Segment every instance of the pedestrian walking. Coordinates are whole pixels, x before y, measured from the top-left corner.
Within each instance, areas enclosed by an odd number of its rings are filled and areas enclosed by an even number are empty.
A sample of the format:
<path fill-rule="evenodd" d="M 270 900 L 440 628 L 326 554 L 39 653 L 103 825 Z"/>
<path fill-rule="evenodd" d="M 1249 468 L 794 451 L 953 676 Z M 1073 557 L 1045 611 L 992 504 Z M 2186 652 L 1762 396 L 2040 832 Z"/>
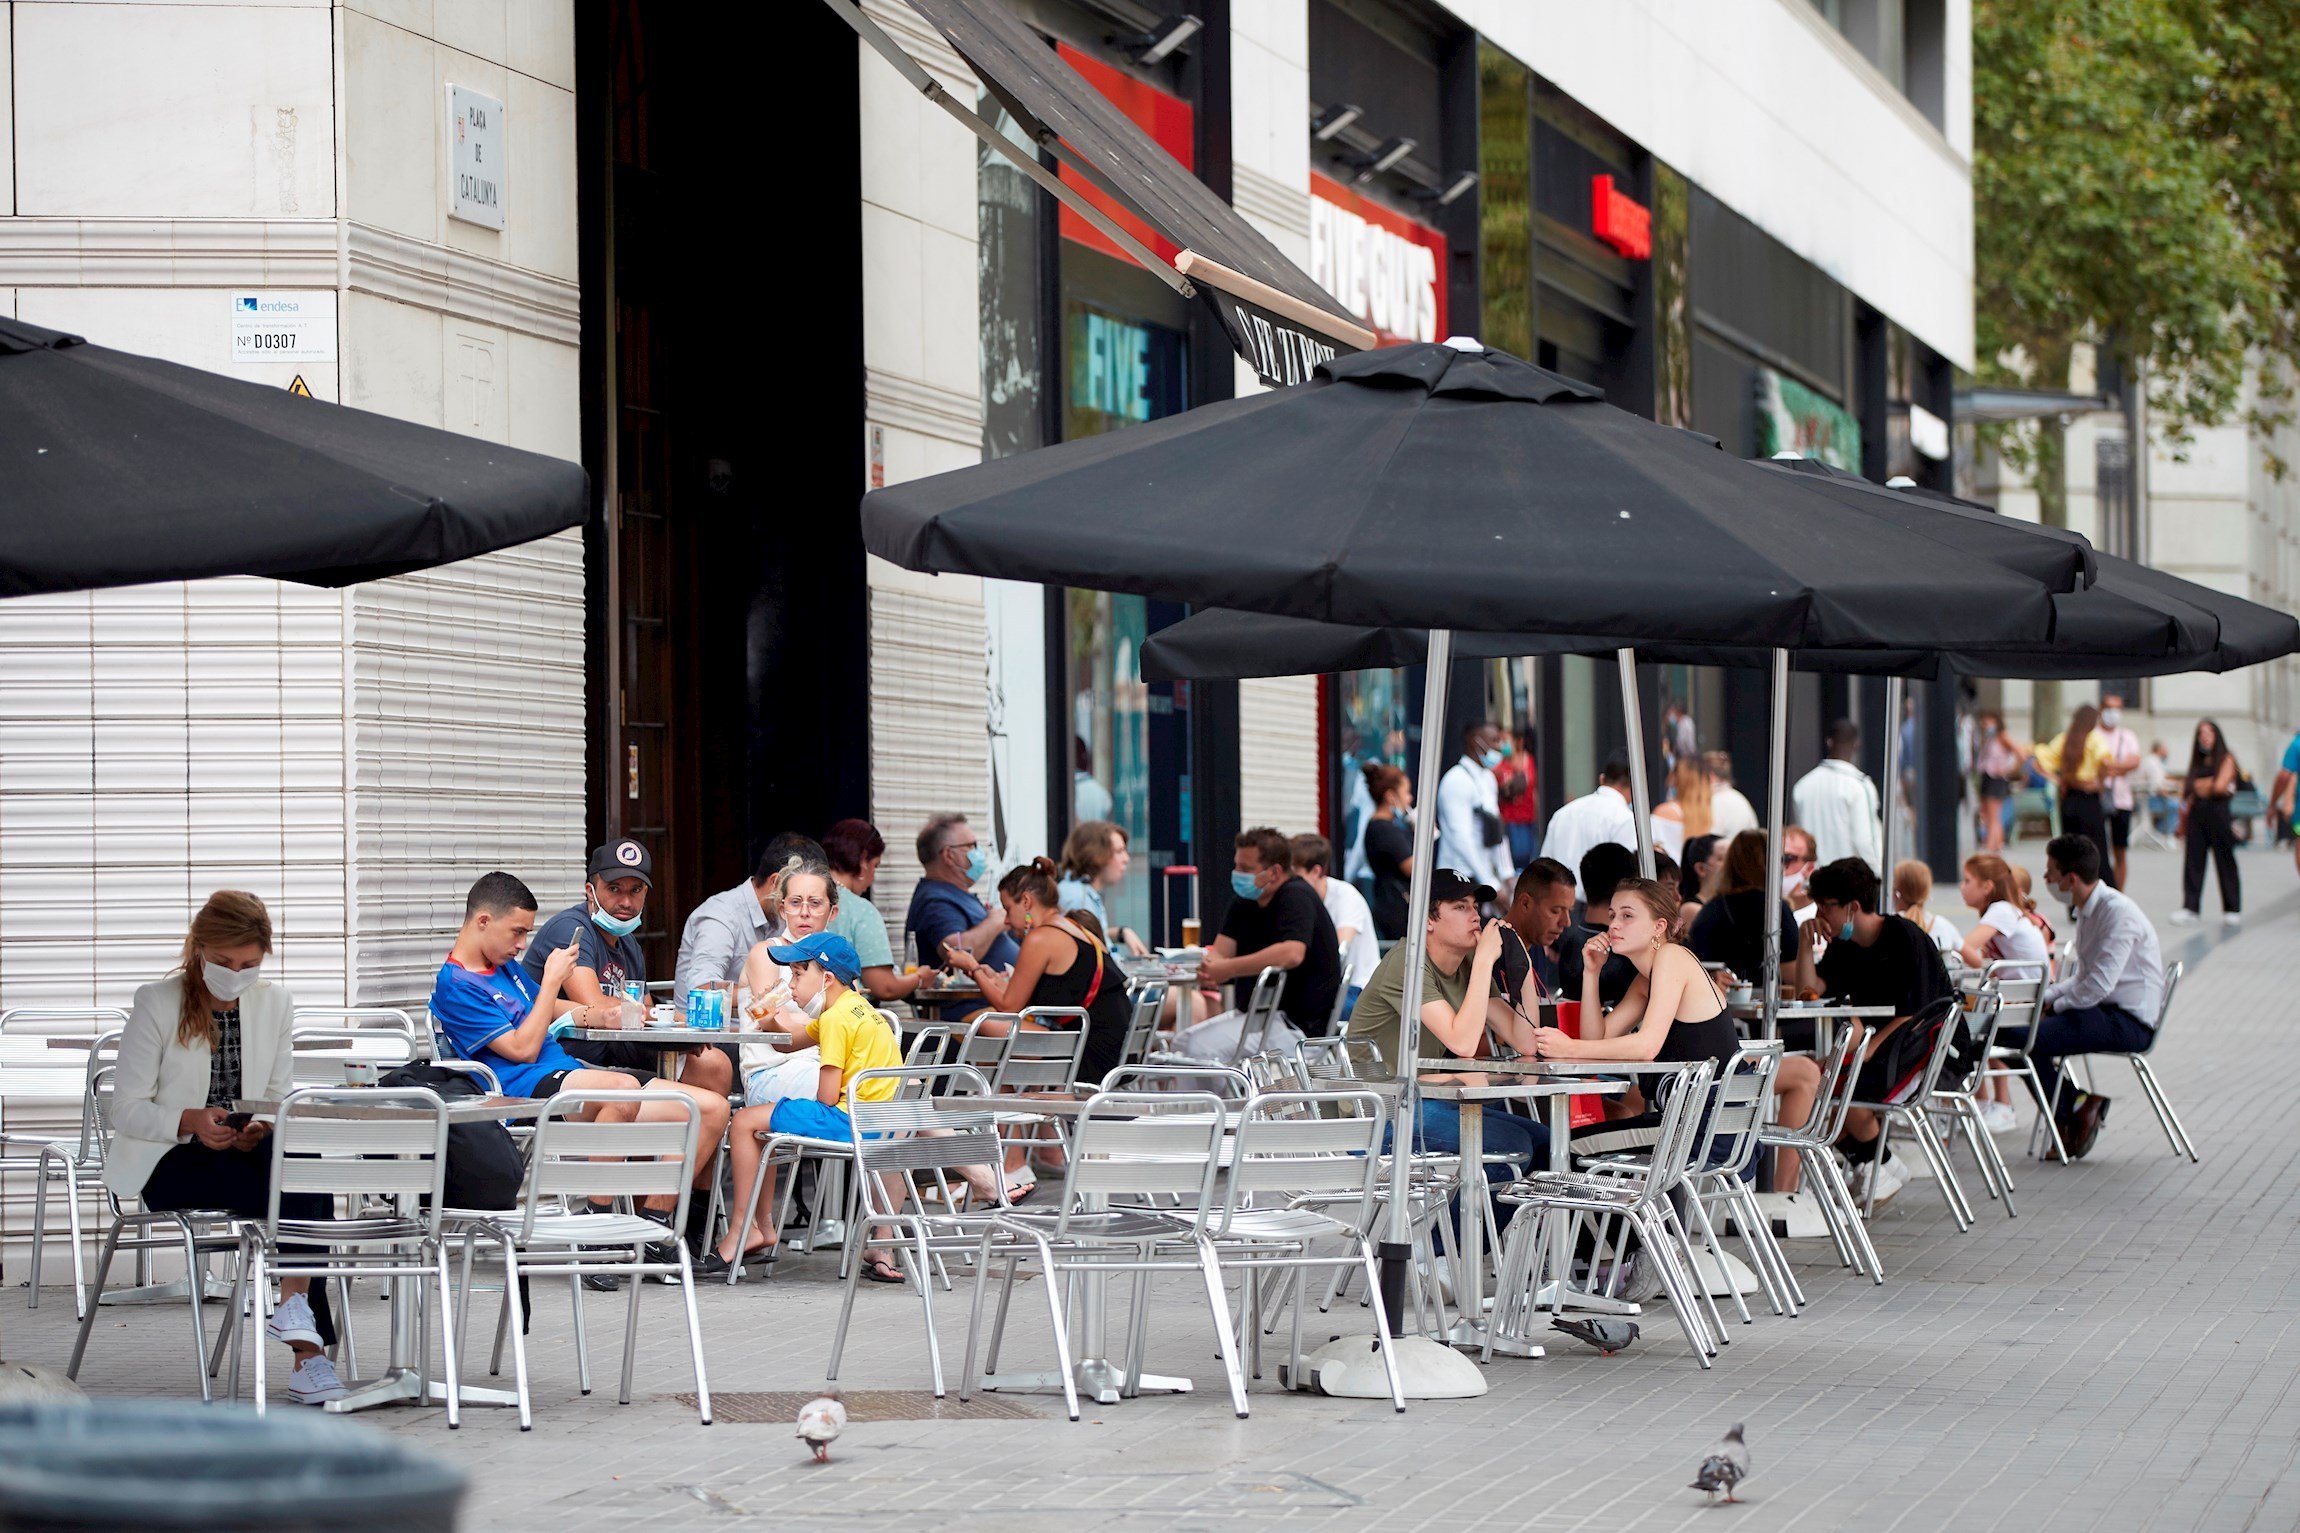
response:
<path fill-rule="evenodd" d="M 2100 710 L 2090 703 L 2075 708 L 2066 731 L 2036 749 L 2037 767 L 2050 774 L 2058 790 L 2061 834 L 2085 836 L 2099 846 L 2103 869 L 2113 868 L 2104 789 L 2112 762 L 2109 738 L 2100 728 Z"/>
<path fill-rule="evenodd" d="M 2182 909 L 2171 915 L 2174 924 L 2191 924 L 2199 919 L 2207 855 L 2215 865 L 2225 925 L 2235 927 L 2241 923 L 2241 891 L 2230 805 L 2239 776 L 2238 764 L 2214 720 L 2202 719 L 2195 729 L 2190 760 L 2183 786 L 2183 833 L 2185 844 Z"/>

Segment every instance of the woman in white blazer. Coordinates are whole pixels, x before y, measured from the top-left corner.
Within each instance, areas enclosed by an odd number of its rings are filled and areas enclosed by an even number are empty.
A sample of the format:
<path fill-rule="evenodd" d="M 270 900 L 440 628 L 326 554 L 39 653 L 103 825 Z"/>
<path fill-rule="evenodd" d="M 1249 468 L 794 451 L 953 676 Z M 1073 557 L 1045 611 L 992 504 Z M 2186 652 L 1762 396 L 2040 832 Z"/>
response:
<path fill-rule="evenodd" d="M 212 895 L 191 922 L 178 972 L 139 988 L 123 1033 L 109 1112 L 112 1130 L 103 1179 L 111 1190 L 155 1210 L 217 1209 L 261 1219 L 268 1211 L 272 1159 L 266 1124 L 233 1116 L 230 1103 L 241 1098 L 279 1100 L 292 1090 L 292 996 L 261 977 L 261 964 L 272 948 L 272 927 L 264 904 L 254 894 L 226 889 Z M 305 1278 L 285 1278 L 266 1335 L 294 1350 L 290 1398 L 317 1406 L 346 1392 L 322 1348 L 335 1340 L 324 1288 L 314 1294 Z M 281 1194 L 282 1218 L 332 1218 L 332 1200 L 323 1194 Z"/>

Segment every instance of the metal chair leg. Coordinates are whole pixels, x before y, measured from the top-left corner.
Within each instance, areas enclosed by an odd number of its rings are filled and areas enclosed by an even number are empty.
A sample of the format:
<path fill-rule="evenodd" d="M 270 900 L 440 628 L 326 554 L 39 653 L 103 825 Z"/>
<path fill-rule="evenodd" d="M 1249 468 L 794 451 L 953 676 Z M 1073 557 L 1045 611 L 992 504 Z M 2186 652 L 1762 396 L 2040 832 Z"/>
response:
<path fill-rule="evenodd" d="M 81 1366 L 110 1266 L 116 1254 L 124 1221 L 116 1217 L 108 1231 L 87 1302 L 80 1316 L 75 1342 L 67 1369 L 67 1377 L 75 1381 Z"/>
<path fill-rule="evenodd" d="M 1236 1415 L 1240 1419 L 1247 1419 L 1249 1412 L 1243 1366 L 1237 1338 L 1232 1330 L 1218 1261 L 1210 1244 L 1200 1242 L 1198 1256 L 1207 1290 L 1212 1316 Z"/>
<path fill-rule="evenodd" d="M 691 1263 L 683 1241 L 678 1243 L 679 1274 L 696 1389 L 700 1424 L 706 1426 L 713 1423 L 713 1410 L 707 1380 L 705 1360 Z"/>
<path fill-rule="evenodd" d="M 531 1399 L 524 1339 L 525 1315 L 520 1299 L 516 1246 L 508 1240 L 503 1247 L 505 1299 L 502 1308 L 506 1323 L 499 1322 L 499 1338 L 502 1331 L 508 1328 L 512 1340 L 514 1384 L 521 1431 L 532 1430 Z"/>

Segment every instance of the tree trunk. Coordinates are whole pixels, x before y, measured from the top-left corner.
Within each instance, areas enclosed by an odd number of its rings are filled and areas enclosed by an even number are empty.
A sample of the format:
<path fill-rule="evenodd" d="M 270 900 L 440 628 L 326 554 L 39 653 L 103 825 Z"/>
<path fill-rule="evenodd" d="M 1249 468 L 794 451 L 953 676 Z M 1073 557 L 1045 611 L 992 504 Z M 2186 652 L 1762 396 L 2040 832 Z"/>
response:
<path fill-rule="evenodd" d="M 2038 497 L 2040 522 L 2059 529 L 2068 526 L 2067 418 L 2055 416 L 2039 420 L 2032 475 Z M 2045 741 L 2061 730 L 2064 720 L 2061 684 L 2057 681 L 2032 682 L 2032 731 L 2035 741 Z M 2035 374 L 2040 388 L 2063 389 L 2069 385 L 2070 348 L 2063 346 L 2040 354 Z"/>

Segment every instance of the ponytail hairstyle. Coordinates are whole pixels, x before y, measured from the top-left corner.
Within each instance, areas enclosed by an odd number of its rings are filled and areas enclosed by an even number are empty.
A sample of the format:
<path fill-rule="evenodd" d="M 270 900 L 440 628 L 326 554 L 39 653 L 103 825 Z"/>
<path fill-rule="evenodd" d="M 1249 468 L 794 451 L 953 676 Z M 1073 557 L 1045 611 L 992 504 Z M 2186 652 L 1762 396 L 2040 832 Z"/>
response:
<path fill-rule="evenodd" d="M 1058 870 L 1053 862 L 1044 856 L 1039 856 L 1008 871 L 999 881 L 996 891 L 1001 895 L 1018 901 L 1027 896 L 1042 907 L 1060 914 L 1060 903 L 1057 885 Z"/>
<path fill-rule="evenodd" d="M 207 989 L 202 968 L 207 952 L 256 943 L 267 955 L 272 951 L 273 931 L 267 908 L 255 894 L 237 890 L 221 890 L 212 894 L 193 918 L 179 958 L 183 987 L 176 1038 L 179 1045 L 215 1047 L 216 1029 L 212 1013 L 218 1003 Z"/>
<path fill-rule="evenodd" d="M 1659 923 L 1661 930 L 1656 939 L 1656 945 L 1669 944 L 1682 901 L 1674 882 L 1658 879 L 1634 878 L 1622 881 L 1615 887 L 1613 899 L 1628 895 L 1637 897 Z"/>

